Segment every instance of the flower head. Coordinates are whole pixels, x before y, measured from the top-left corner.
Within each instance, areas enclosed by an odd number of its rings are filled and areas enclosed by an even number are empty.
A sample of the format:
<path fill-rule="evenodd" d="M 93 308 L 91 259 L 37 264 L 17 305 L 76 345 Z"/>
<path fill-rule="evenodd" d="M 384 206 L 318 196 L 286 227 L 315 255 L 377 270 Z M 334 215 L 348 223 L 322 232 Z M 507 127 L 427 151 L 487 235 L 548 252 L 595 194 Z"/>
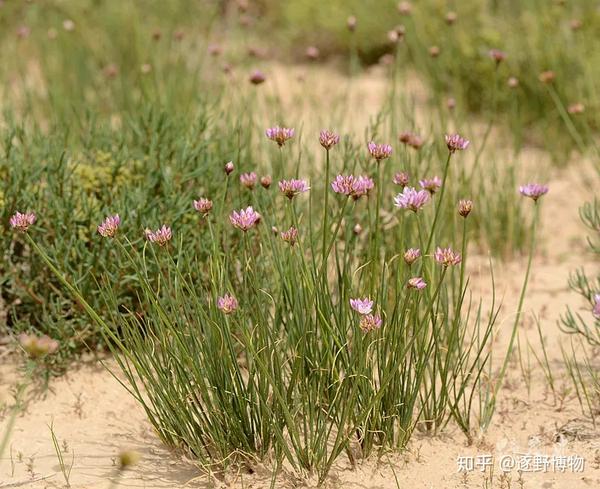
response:
<path fill-rule="evenodd" d="M 409 182 L 409 174 L 406 172 L 399 172 L 394 175 L 393 180 L 392 180 L 394 184 L 401 186 L 403 188 L 407 186 Z"/>
<path fill-rule="evenodd" d="M 594 303 L 592 311 L 592 313 L 596 319 L 600 319 L 600 294 L 595 294 L 594 299 Z"/>
<path fill-rule="evenodd" d="M 360 329 L 365 333 L 368 333 L 373 330 L 381 328 L 382 320 L 379 314 L 371 315 L 373 314 L 369 314 L 362 317 L 359 324 Z"/>
<path fill-rule="evenodd" d="M 418 289 L 419 290 L 424 289 L 427 285 L 425 281 L 420 277 L 413 277 L 408 280 L 407 287 L 410 288 Z"/>
<path fill-rule="evenodd" d="M 250 74 L 249 80 L 252 84 L 256 85 L 260 85 L 266 81 L 266 77 L 261 71 L 257 70 L 256 70 Z"/>
<path fill-rule="evenodd" d="M 333 191 L 347 196 L 351 196 L 356 200 L 365 195 L 374 187 L 374 183 L 371 178 L 363 176 L 356 177 L 352 175 L 344 176 L 339 174 L 331 184 Z"/>
<path fill-rule="evenodd" d="M 106 217 L 104 221 L 97 227 L 97 230 L 100 235 L 104 237 L 111 238 L 115 236 L 121 222 L 120 217 L 117 213 L 116 215 Z"/>
<path fill-rule="evenodd" d="M 265 133 L 268 138 L 274 141 L 281 147 L 285 144 L 286 141 L 294 137 L 295 130 L 292 128 L 288 128 L 276 126 L 271 128 L 267 129 Z"/>
<path fill-rule="evenodd" d="M 255 172 L 252 172 L 248 173 L 244 173 L 240 175 L 240 181 L 242 185 L 251 190 L 254 188 L 257 182 L 257 176 Z"/>
<path fill-rule="evenodd" d="M 583 113 L 585 111 L 585 107 L 582 103 L 578 102 L 570 105 L 569 105 L 567 110 L 569 114 L 573 114 L 574 115 Z"/>
<path fill-rule="evenodd" d="M 457 13 L 453 11 L 448 11 L 445 17 L 445 20 L 448 25 L 452 25 L 456 22 L 458 18 L 458 14 Z"/>
<path fill-rule="evenodd" d="M 281 233 L 281 238 L 286 242 L 290 244 L 290 246 L 294 246 L 296 244 L 298 236 L 298 232 L 297 228 L 291 226 L 288 230 Z"/>
<path fill-rule="evenodd" d="M 353 233 L 356 235 L 360 235 L 362 231 L 362 225 L 361 227 L 360 223 L 356 223 L 354 227 L 353 228 Z"/>
<path fill-rule="evenodd" d="M 222 312 L 226 314 L 230 314 L 234 312 L 238 307 L 238 302 L 236 298 L 229 294 L 225 294 L 224 296 L 218 297 L 217 302 L 217 306 Z"/>
<path fill-rule="evenodd" d="M 320 53 L 319 49 L 315 46 L 308 46 L 305 52 L 306 58 L 313 61 L 319 58 Z"/>
<path fill-rule="evenodd" d="M 448 148 L 451 153 L 457 152 L 455 151 L 459 150 L 465 150 L 470 145 L 470 141 L 462 137 L 458 134 L 454 134 L 450 135 L 445 135 L 445 140 Z"/>
<path fill-rule="evenodd" d="M 390 157 L 392 153 L 392 149 L 391 145 L 387 144 L 377 144 L 371 141 L 368 145 L 368 149 L 371 156 L 377 160 L 378 162 L 382 160 Z"/>
<path fill-rule="evenodd" d="M 235 227 L 245 232 L 254 226 L 260 219 L 260 215 L 250 206 L 245 209 L 241 209 L 240 211 L 233 211 L 229 217 L 231 224 Z"/>
<path fill-rule="evenodd" d="M 272 181 L 272 177 L 270 175 L 266 175 L 266 176 L 261 177 L 260 182 L 261 186 L 266 189 L 268 189 L 271 185 Z"/>
<path fill-rule="evenodd" d="M 463 199 L 458 201 L 458 209 L 459 215 L 466 218 L 470 213 L 472 211 L 473 203 L 471 200 L 465 199 Z"/>
<path fill-rule="evenodd" d="M 414 212 L 416 212 L 422 208 L 430 199 L 430 194 L 425 190 L 421 190 L 417 191 L 414 187 L 405 187 L 402 193 L 399 194 L 394 198 L 395 206 L 400 208 L 412 210 Z"/>
<path fill-rule="evenodd" d="M 22 232 L 26 232 L 30 226 L 34 224 L 36 220 L 36 216 L 34 212 L 21 213 L 17 211 L 10 219 L 9 222 L 10 226 L 18 231 Z"/>
<path fill-rule="evenodd" d="M 498 64 L 505 60 L 507 56 L 506 53 L 498 49 L 491 49 L 489 52 L 489 56 Z"/>
<path fill-rule="evenodd" d="M 354 299 L 350 299 L 350 304 L 351 308 L 357 312 L 362 315 L 370 314 L 371 313 L 374 302 L 368 298 L 359 299 L 361 298 Z"/>
<path fill-rule="evenodd" d="M 194 200 L 193 203 L 194 209 L 203 215 L 207 214 L 211 211 L 213 206 L 213 202 L 210 200 L 205 198 L 201 198 L 198 200 Z"/>
<path fill-rule="evenodd" d="M 331 149 L 331 148 L 339 143 L 340 137 L 339 135 L 335 133 L 328 130 L 324 130 L 320 132 L 319 143 L 327 150 Z"/>
<path fill-rule="evenodd" d="M 279 188 L 281 192 L 291 200 L 298 194 L 308 191 L 310 188 L 306 181 L 298 179 L 292 179 L 290 180 L 283 180 L 279 182 Z"/>
<path fill-rule="evenodd" d="M 59 347 L 59 342 L 46 335 L 39 336 L 39 337 L 33 334 L 29 334 L 21 333 L 18 338 L 20 345 L 30 357 L 37 358 L 55 353 Z"/>
<path fill-rule="evenodd" d="M 227 162 L 224 167 L 224 170 L 227 175 L 230 175 L 234 170 L 234 166 L 233 162 L 229 161 L 231 162 Z"/>
<path fill-rule="evenodd" d="M 407 16 L 411 14 L 412 10 L 412 5 L 410 2 L 406 1 L 401 1 L 398 5 L 398 10 L 401 15 L 405 15 Z"/>
<path fill-rule="evenodd" d="M 170 227 L 163 225 L 162 227 L 154 231 L 147 229 L 145 231 L 145 235 L 148 241 L 158 244 L 160 246 L 166 246 L 172 238 L 172 232 Z"/>
<path fill-rule="evenodd" d="M 428 179 L 423 179 L 419 181 L 420 186 L 425 190 L 426 190 L 432 195 L 437 192 L 440 188 L 442 184 L 441 179 L 437 176 L 432 177 L 434 178 Z"/>
<path fill-rule="evenodd" d="M 507 83 L 508 87 L 514 89 L 518 87 L 519 85 L 519 81 L 517 77 L 511 76 L 507 81 Z"/>
<path fill-rule="evenodd" d="M 556 76 L 554 71 L 549 70 L 547 71 L 541 72 L 538 77 L 539 80 L 543 83 L 548 84 L 552 83 L 555 79 Z"/>
<path fill-rule="evenodd" d="M 462 259 L 460 253 L 454 252 L 450 247 L 443 249 L 438 246 L 435 252 L 434 257 L 437 262 L 445 267 L 452 265 L 458 265 Z"/>
<path fill-rule="evenodd" d="M 405 263 L 410 266 L 411 265 L 421 256 L 421 252 L 420 249 L 410 248 L 409 249 L 405 251 L 404 255 L 403 255 Z"/>
<path fill-rule="evenodd" d="M 349 16 L 346 23 L 347 27 L 350 32 L 354 32 L 356 28 L 357 22 L 357 20 L 355 16 Z"/>
<path fill-rule="evenodd" d="M 422 138 L 414 133 L 408 132 L 404 132 L 399 135 L 399 139 L 402 143 L 415 149 L 419 149 L 423 146 L 424 142 Z"/>
<path fill-rule="evenodd" d="M 519 191 L 523 196 L 531 198 L 536 202 L 542 196 L 546 194 L 549 190 L 548 186 L 542 184 L 532 183 L 528 183 L 530 184 L 523 185 L 519 187 Z"/>

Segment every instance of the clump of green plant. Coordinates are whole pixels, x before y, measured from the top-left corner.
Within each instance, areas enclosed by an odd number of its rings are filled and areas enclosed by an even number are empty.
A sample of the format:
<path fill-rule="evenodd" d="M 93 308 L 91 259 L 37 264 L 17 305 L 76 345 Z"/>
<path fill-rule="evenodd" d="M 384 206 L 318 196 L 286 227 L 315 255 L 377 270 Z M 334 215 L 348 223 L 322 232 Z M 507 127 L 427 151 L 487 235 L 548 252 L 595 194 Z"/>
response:
<path fill-rule="evenodd" d="M 497 309 L 493 302 L 488 314 L 470 298 L 466 269 L 468 229 L 473 203 L 465 198 L 457 204 L 448 195 L 452 171 L 470 142 L 456 134 L 446 137 L 447 154 L 441 166 L 443 177 L 423 181 L 419 190 L 404 184 L 393 199 L 383 170 L 393 151 L 390 145 L 370 142 L 361 173 L 338 162 L 339 135 L 324 130 L 318 138 L 326 157 L 324 178 L 308 180 L 299 178 L 305 168 L 299 160 L 294 171 L 288 161 L 294 129 L 276 126 L 265 131 L 278 150 L 270 171 L 279 183 L 274 190 L 271 179 L 252 172 L 240 174 L 240 187 L 232 187 L 235 166 L 230 162 L 212 190 L 193 201 L 195 227 L 187 229 L 170 220 L 168 212 L 144 233 L 128 226 L 129 212 L 118 208 L 98 225 L 95 247 L 105 248 L 110 257 L 103 272 L 96 274 L 102 310 L 87 301 L 76 280 L 63 273 L 54 253 L 38 239 L 36 213 L 14 213 L 10 224 L 102 331 L 125 377 L 124 386 L 142 405 L 163 441 L 188 452 L 205 470 L 223 470 L 232 464 L 252 465 L 256 460 L 270 460 L 277 470 L 284 462 L 300 472 L 316 471 L 323 482 L 335 460 L 344 453 L 352 462 L 381 450 L 404 448 L 416 428 L 435 433 L 453 421 L 470 438 L 480 416 L 490 417 L 496 396 L 490 401 L 482 374 L 491 368 L 490 348 Z M 113 287 L 112 270 L 128 270 L 135 304 L 125 303 Z M 441 232 L 443 211 L 448 208 L 461 231 L 459 253 Z M 521 188 L 521 193 L 537 201 L 548 188 L 532 183 Z M 390 229 L 384 224 L 383 211 L 395 214 L 397 221 Z M 398 236 L 394 246 L 388 246 L 387 234 Z"/>

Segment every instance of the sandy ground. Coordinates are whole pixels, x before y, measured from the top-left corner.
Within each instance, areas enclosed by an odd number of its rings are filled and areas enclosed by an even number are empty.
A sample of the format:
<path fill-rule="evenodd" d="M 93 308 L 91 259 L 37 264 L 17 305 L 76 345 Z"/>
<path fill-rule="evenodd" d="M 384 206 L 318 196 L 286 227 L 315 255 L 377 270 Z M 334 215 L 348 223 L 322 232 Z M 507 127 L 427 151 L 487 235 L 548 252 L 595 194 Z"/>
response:
<path fill-rule="evenodd" d="M 521 488 L 568 489 L 600 487 L 600 431 L 581 415 L 579 405 L 562 369 L 560 345 L 568 345 L 569 340 L 559 329 L 557 323 L 567 304 L 578 310 L 581 306 L 578 297 L 567 289 L 568 273 L 587 262 L 584 239 L 586 233 L 578 218 L 578 206 L 592 196 L 594 185 L 585 185 L 581 172 L 590 170 L 588 164 L 575 162 L 565 170 L 554 171 L 550 180 L 551 192 L 544 200 L 542 235 L 525 305 L 525 314 L 520 333 L 523 353 L 529 343 L 539 353 L 539 343 L 532 319 L 534 315 L 539 317 L 547 344 L 549 359 L 557 378 L 558 399 L 549 393 L 542 372 L 531 355 L 530 382 L 525 382 L 518 362 L 512 362 L 492 426 L 469 447 L 461 433 L 451 428 L 436 438 L 416 433 L 407 452 L 365 462 L 352 470 L 343 459 L 334 467 L 325 487 L 358 489 L 419 488 Z M 254 474 L 231 474 L 226 481 L 217 481 L 201 475 L 192 463 L 165 449 L 153 432 L 143 412 L 105 368 L 92 362 L 75 366 L 67 375 L 52 382 L 50 391 L 28 406 L 16 422 L 8 452 L 0 462 L 0 489 L 16 487 L 44 488 L 66 487 L 53 446 L 49 426 L 51 422 L 64 452 L 65 463 L 72 466 L 70 477 L 71 488 L 108 488 L 117 473 L 115 458 L 121 449 L 134 449 L 142 454 L 141 462 L 117 479 L 121 487 L 144 488 L 215 487 L 258 488 L 269 487 L 268 468 L 257 467 Z M 524 258 L 505 263 L 496 262 L 497 293 L 505 298 L 498 328 L 497 349 L 500 353 L 508 338 L 524 273 Z M 503 476 L 498 467 L 501 456 L 519 457 L 527 454 L 584 457 L 585 463 L 583 472 L 557 472 L 551 467 L 545 472 L 519 474 L 515 469 Z M 0 400 L 9 400 L 11 386 L 18 380 L 15 356 L 0 354 Z M 483 457 L 488 454 L 494 455 L 494 473 L 475 470 L 465 475 L 458 472 L 457 458 L 461 456 Z M 471 260 L 474 295 L 490 296 L 486 257 Z M 313 487 L 315 480 L 284 474 L 276 481 L 275 488 Z M 363 82 L 371 94 L 375 85 L 382 86 L 376 77 Z M 544 158 L 537 152 L 524 152 L 523 159 Z M 375 100 L 362 99 L 365 108 L 375 106 Z M 0 418 L 0 434 L 7 419 Z M 362 117 L 371 116 L 368 110 Z"/>

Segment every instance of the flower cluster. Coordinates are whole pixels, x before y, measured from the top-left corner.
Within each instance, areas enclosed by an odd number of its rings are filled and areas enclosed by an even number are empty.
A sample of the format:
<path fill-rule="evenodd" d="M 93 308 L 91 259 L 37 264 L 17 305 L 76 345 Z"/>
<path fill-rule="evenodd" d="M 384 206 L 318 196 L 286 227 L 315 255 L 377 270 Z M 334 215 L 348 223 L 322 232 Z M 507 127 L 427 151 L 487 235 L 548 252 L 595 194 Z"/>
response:
<path fill-rule="evenodd" d="M 111 238 L 115 236 L 121 222 L 120 216 L 117 214 L 115 215 L 106 217 L 104 221 L 97 227 L 97 230 L 100 235 L 107 238 Z"/>
<path fill-rule="evenodd" d="M 363 176 L 354 177 L 353 175 L 345 176 L 339 174 L 331 184 L 331 186 L 334 192 L 353 197 L 357 201 L 361 196 L 366 195 L 373 189 L 374 183 L 371 178 Z"/>
<path fill-rule="evenodd" d="M 404 144 L 418 150 L 422 147 L 424 143 L 423 139 L 419 136 L 413 133 L 409 132 L 404 132 L 399 135 L 399 140 Z"/>
<path fill-rule="evenodd" d="M 458 209 L 459 215 L 466 218 L 470 213 L 472 211 L 473 203 L 471 200 L 465 199 L 461 199 L 463 200 L 459 200 L 458 207 Z"/>
<path fill-rule="evenodd" d="M 260 215 L 250 206 L 245 209 L 241 209 L 240 211 L 233 211 L 229 217 L 230 221 L 233 226 L 246 232 L 260 221 Z"/>
<path fill-rule="evenodd" d="M 229 294 L 225 294 L 224 296 L 218 297 L 217 302 L 217 306 L 222 312 L 226 314 L 230 314 L 234 312 L 238 307 L 238 303 L 237 299 L 233 296 Z"/>
<path fill-rule="evenodd" d="M 252 172 L 248 173 L 244 173 L 240 175 L 240 181 L 243 186 L 251 190 L 254 188 L 257 182 L 257 176 L 255 172 Z"/>
<path fill-rule="evenodd" d="M 412 210 L 415 213 L 423 207 L 430 199 L 430 194 L 425 190 L 421 190 L 417 191 L 414 187 L 405 187 L 402 193 L 399 194 L 394 198 L 395 206 L 400 208 Z"/>
<path fill-rule="evenodd" d="M 17 211 L 14 215 L 10 218 L 9 223 L 12 228 L 17 230 L 21 232 L 26 232 L 30 226 L 34 224 L 36 220 L 36 216 L 34 212 L 21 213 Z"/>
<path fill-rule="evenodd" d="M 548 186 L 540 184 L 534 183 L 528 183 L 530 184 L 523 185 L 518 188 L 520 192 L 523 196 L 528 197 L 536 201 L 542 196 L 546 194 L 549 190 Z"/>
<path fill-rule="evenodd" d="M 290 227 L 287 231 L 281 232 L 281 236 L 282 240 L 290 244 L 290 246 L 294 246 L 296 244 L 298 236 L 298 232 L 297 228 L 293 227 Z"/>
<path fill-rule="evenodd" d="M 427 285 L 425 281 L 420 277 L 413 277 L 408 280 L 407 287 L 409 288 L 413 288 L 419 290 L 420 290 L 424 289 Z"/>
<path fill-rule="evenodd" d="M 44 356 L 55 353 L 59 347 L 59 342 L 45 335 L 39 337 L 32 334 L 21 333 L 18 338 L 20 345 L 30 357 L 35 358 L 43 357 Z"/>
<path fill-rule="evenodd" d="M 391 145 L 387 144 L 377 144 L 373 142 L 368 143 L 368 148 L 370 155 L 378 161 L 378 162 L 382 160 L 390 157 L 392 153 L 392 149 Z"/>
<path fill-rule="evenodd" d="M 410 248 L 406 250 L 403 256 L 405 263 L 410 266 L 411 265 L 421 256 L 421 252 L 420 249 Z"/>
<path fill-rule="evenodd" d="M 340 137 L 339 135 L 328 130 L 324 130 L 320 132 L 319 141 L 322 147 L 323 147 L 327 150 L 331 149 L 335 145 L 339 144 Z"/>
<path fill-rule="evenodd" d="M 294 137 L 295 132 L 294 128 L 288 128 L 276 126 L 271 128 L 267 129 L 265 133 L 267 137 L 277 143 L 281 148 L 285 143 L 286 141 Z"/>
<path fill-rule="evenodd" d="M 376 315 L 370 314 L 362 316 L 359 325 L 360 328 L 364 333 L 368 333 L 373 330 L 381 328 L 382 320 L 379 314 L 374 314 Z"/>
<path fill-rule="evenodd" d="M 210 200 L 205 198 L 201 198 L 198 200 L 194 200 L 193 203 L 194 209 L 200 213 L 205 216 L 206 215 L 210 212 L 213 206 L 213 202 Z"/>
<path fill-rule="evenodd" d="M 289 180 L 283 180 L 279 182 L 279 188 L 282 193 L 287 197 L 291 199 L 300 193 L 307 192 L 310 188 L 306 181 L 298 179 L 293 179 Z"/>
<path fill-rule="evenodd" d="M 457 134 L 450 135 L 445 135 L 445 139 L 448 149 L 452 154 L 458 150 L 465 150 L 470 145 L 470 141 L 464 138 Z"/>
<path fill-rule="evenodd" d="M 449 247 L 444 249 L 438 246 L 435 252 L 434 257 L 437 262 L 445 267 L 461 264 L 460 263 L 462 259 L 460 253 L 455 252 Z"/>
<path fill-rule="evenodd" d="M 393 177 L 393 183 L 403 188 L 407 186 L 409 182 L 409 174 L 406 172 L 397 172 Z"/>
<path fill-rule="evenodd" d="M 442 180 L 437 176 L 432 177 L 434 178 L 428 179 L 423 179 L 419 181 L 421 188 L 427 191 L 432 195 L 436 193 L 440 189 L 442 184 Z"/>
<path fill-rule="evenodd" d="M 160 246 L 166 246 L 172 238 L 172 232 L 170 227 L 164 225 L 158 229 L 154 231 L 147 229 L 145 231 L 145 235 L 147 240 Z"/>
<path fill-rule="evenodd" d="M 357 312 L 362 315 L 371 314 L 374 302 L 370 298 L 365 298 L 361 299 L 357 298 L 355 299 L 350 299 L 350 304 L 351 308 Z"/>

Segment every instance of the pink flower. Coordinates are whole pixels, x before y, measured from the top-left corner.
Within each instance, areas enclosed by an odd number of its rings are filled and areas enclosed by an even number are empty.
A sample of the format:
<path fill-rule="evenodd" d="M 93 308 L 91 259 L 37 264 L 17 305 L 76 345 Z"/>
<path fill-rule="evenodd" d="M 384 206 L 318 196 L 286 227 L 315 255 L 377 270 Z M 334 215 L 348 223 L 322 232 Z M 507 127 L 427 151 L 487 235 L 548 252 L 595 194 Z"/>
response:
<path fill-rule="evenodd" d="M 592 311 L 593 316 L 597 319 L 600 319 L 600 294 L 596 294 L 594 297 L 594 303 Z"/>
<path fill-rule="evenodd" d="M 420 277 L 413 277 L 408 280 L 407 287 L 410 288 L 418 289 L 419 290 L 424 289 L 427 285 L 425 281 Z"/>
<path fill-rule="evenodd" d="M 245 173 L 240 175 L 240 181 L 242 185 L 251 190 L 254 188 L 257 182 L 257 176 L 255 172 L 251 172 L 249 173 Z"/>
<path fill-rule="evenodd" d="M 409 132 L 404 132 L 399 135 L 399 141 L 415 149 L 420 149 L 424 143 L 421 137 L 413 133 Z"/>
<path fill-rule="evenodd" d="M 437 176 L 432 177 L 434 178 L 428 179 L 423 179 L 419 181 L 420 186 L 425 190 L 426 190 L 432 195 L 437 192 L 440 188 L 442 184 L 441 179 Z"/>
<path fill-rule="evenodd" d="M 393 183 L 402 187 L 403 188 L 407 186 L 409 182 L 409 174 L 406 172 L 399 172 L 394 175 L 393 179 Z"/>
<path fill-rule="evenodd" d="M 420 249 L 417 249 L 411 248 L 407 250 L 406 250 L 403 256 L 404 256 L 404 260 L 406 264 L 411 265 L 421 256 L 421 252 Z"/>
<path fill-rule="evenodd" d="M 443 249 L 438 246 L 435 252 L 434 257 L 437 262 L 445 267 L 452 265 L 458 265 L 462 259 L 460 254 L 453 251 L 450 247 Z"/>
<path fill-rule="evenodd" d="M 394 199 L 396 207 L 412 210 L 415 213 L 423 207 L 430 199 L 430 194 L 425 190 L 421 190 L 417 191 L 414 187 L 405 187 L 402 193 L 398 194 Z"/>
<path fill-rule="evenodd" d="M 34 224 L 36 220 L 36 216 L 34 212 L 21 213 L 17 211 L 10 219 L 9 222 L 10 226 L 18 231 L 22 232 L 26 232 L 30 226 Z"/>
<path fill-rule="evenodd" d="M 279 188 L 282 193 L 290 199 L 294 197 L 298 194 L 308 191 L 310 188 L 306 181 L 297 179 L 293 179 L 289 180 L 283 180 L 279 182 Z"/>
<path fill-rule="evenodd" d="M 250 206 L 245 209 L 238 211 L 233 211 L 229 218 L 232 225 L 237 228 L 245 232 L 254 226 L 260 219 L 260 215 Z"/>
<path fill-rule="evenodd" d="M 381 328 L 382 321 L 381 317 L 377 314 L 375 315 L 369 314 L 362 317 L 359 324 L 360 329 L 365 333 L 368 333 L 373 330 Z"/>
<path fill-rule="evenodd" d="M 546 194 L 549 190 L 548 186 L 542 184 L 532 183 L 528 183 L 530 184 L 523 185 L 519 187 L 519 190 L 522 195 L 531 198 L 536 202 L 540 197 Z"/>
<path fill-rule="evenodd" d="M 308 46 L 305 53 L 307 58 L 311 60 L 315 60 L 319 58 L 320 53 L 319 49 L 315 46 Z"/>
<path fill-rule="evenodd" d="M 97 228 L 98 233 L 102 236 L 107 238 L 111 238 L 115 236 L 118 229 L 120 225 L 121 220 L 118 214 L 106 217 L 105 219 Z"/>
<path fill-rule="evenodd" d="M 334 192 L 350 196 L 355 200 L 359 199 L 361 196 L 366 195 L 373 189 L 374 183 L 371 178 L 363 176 L 355 177 L 352 175 L 346 176 L 338 175 L 331 185 Z"/>
<path fill-rule="evenodd" d="M 373 305 L 373 301 L 368 298 L 361 299 L 357 298 L 355 299 L 350 299 L 350 304 L 351 308 L 358 312 L 359 314 L 363 315 L 370 314 L 372 310 Z"/>
<path fill-rule="evenodd" d="M 292 128 L 288 128 L 276 126 L 271 128 L 267 129 L 265 133 L 268 138 L 274 141 L 281 147 L 285 144 L 286 141 L 294 137 L 295 130 Z"/>
<path fill-rule="evenodd" d="M 491 49 L 489 52 L 489 56 L 498 64 L 505 60 L 507 56 L 506 53 L 498 49 Z"/>
<path fill-rule="evenodd" d="M 272 177 L 270 175 L 266 175 L 266 176 L 261 177 L 260 182 L 261 186 L 266 189 L 268 189 L 271 185 L 272 181 Z"/>
<path fill-rule="evenodd" d="M 211 210 L 213 207 L 213 202 L 210 200 L 205 198 L 201 198 L 198 200 L 194 200 L 193 203 L 195 210 L 204 215 L 208 214 Z"/>
<path fill-rule="evenodd" d="M 43 335 L 39 337 L 32 334 L 21 333 L 18 338 L 20 345 L 27 354 L 33 358 L 38 358 L 46 355 L 55 353 L 59 347 L 59 343 L 57 340 L 53 339 L 46 335 Z"/>
<path fill-rule="evenodd" d="M 226 314 L 230 314 L 234 312 L 238 307 L 238 302 L 236 298 L 229 294 L 225 294 L 224 296 L 218 297 L 217 302 L 217 306 L 222 312 Z"/>
<path fill-rule="evenodd" d="M 249 80 L 252 84 L 257 85 L 264 83 L 266 79 L 266 77 L 261 71 L 257 70 L 250 75 Z"/>
<path fill-rule="evenodd" d="M 297 241 L 298 235 L 298 230 L 294 227 L 290 227 L 288 230 L 281 233 L 281 238 L 286 242 L 290 244 L 290 246 L 294 246 Z"/>
<path fill-rule="evenodd" d="M 229 161 L 231 162 L 227 162 L 224 167 L 224 170 L 227 175 L 230 175 L 234 170 L 234 166 L 233 162 Z"/>
<path fill-rule="evenodd" d="M 339 144 L 340 137 L 339 135 L 328 130 L 324 130 L 320 132 L 319 143 L 327 150 L 331 149 L 335 145 Z"/>
<path fill-rule="evenodd" d="M 448 149 L 452 154 L 458 150 L 465 150 L 470 145 L 470 141 L 464 138 L 457 134 L 450 135 L 445 135 L 445 139 Z"/>
<path fill-rule="evenodd" d="M 463 199 L 459 200 L 458 207 L 458 209 L 459 215 L 466 218 L 470 213 L 472 211 L 473 203 L 471 200 Z"/>
<path fill-rule="evenodd" d="M 368 149 L 371 156 L 377 160 L 378 162 L 382 160 L 390 157 L 392 153 L 392 149 L 391 145 L 385 144 L 377 144 L 371 141 L 368 145 Z"/>
<path fill-rule="evenodd" d="M 145 230 L 145 235 L 149 242 L 155 243 L 162 247 L 167 245 L 172 238 L 172 232 L 170 227 L 164 225 L 155 231 L 148 229 Z"/>

